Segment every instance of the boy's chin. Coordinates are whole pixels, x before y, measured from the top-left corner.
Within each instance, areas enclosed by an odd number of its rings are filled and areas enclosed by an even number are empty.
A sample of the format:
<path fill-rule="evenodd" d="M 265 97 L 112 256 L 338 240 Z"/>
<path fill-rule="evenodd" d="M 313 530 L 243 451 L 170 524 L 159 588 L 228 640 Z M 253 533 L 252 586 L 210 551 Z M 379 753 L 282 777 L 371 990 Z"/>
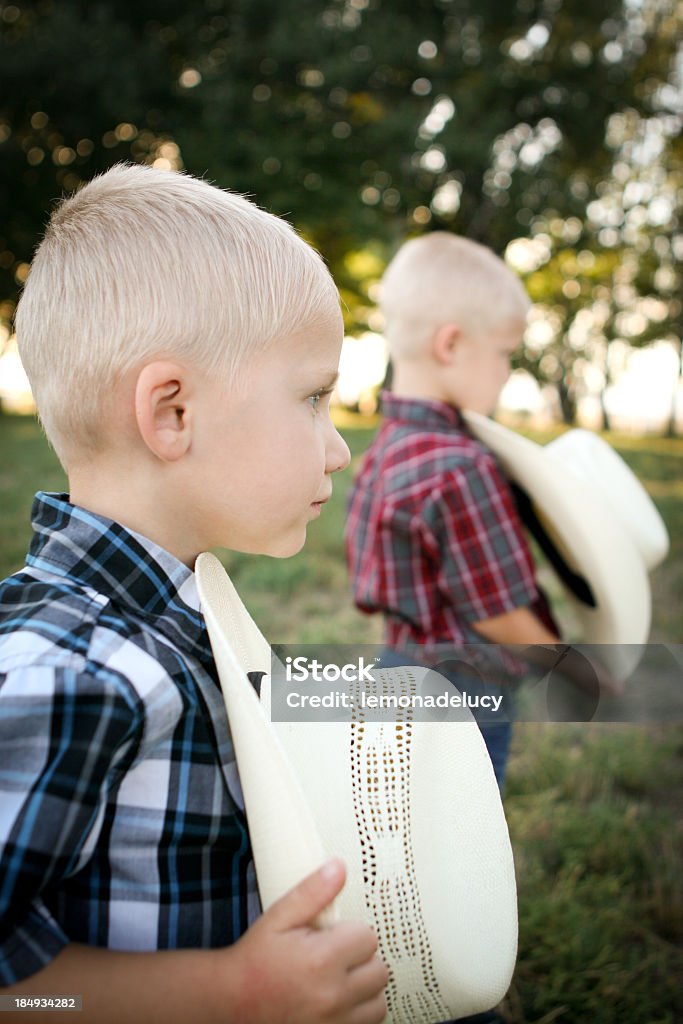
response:
<path fill-rule="evenodd" d="M 297 532 L 293 531 L 290 536 L 276 540 L 270 539 L 261 543 L 237 544 L 234 537 L 227 541 L 216 543 L 201 549 L 206 550 L 220 549 L 256 556 L 264 556 L 282 559 L 291 557 L 299 553 L 305 545 L 306 537 L 305 528 Z"/>
<path fill-rule="evenodd" d="M 306 531 L 305 527 L 298 536 L 294 534 L 290 537 L 284 538 L 272 544 L 267 545 L 262 554 L 275 558 L 283 559 L 291 557 L 299 553 L 304 547 L 306 540 Z"/>

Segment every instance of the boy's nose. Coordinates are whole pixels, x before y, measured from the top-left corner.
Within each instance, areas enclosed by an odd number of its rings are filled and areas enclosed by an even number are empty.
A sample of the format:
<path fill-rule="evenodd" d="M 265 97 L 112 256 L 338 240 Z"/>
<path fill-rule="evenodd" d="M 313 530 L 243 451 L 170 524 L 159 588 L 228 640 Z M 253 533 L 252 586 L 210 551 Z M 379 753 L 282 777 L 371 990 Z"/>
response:
<path fill-rule="evenodd" d="M 327 444 L 326 453 L 326 472 L 330 474 L 344 469 L 350 464 L 350 451 L 345 441 L 330 421 L 329 429 L 332 434 Z"/>

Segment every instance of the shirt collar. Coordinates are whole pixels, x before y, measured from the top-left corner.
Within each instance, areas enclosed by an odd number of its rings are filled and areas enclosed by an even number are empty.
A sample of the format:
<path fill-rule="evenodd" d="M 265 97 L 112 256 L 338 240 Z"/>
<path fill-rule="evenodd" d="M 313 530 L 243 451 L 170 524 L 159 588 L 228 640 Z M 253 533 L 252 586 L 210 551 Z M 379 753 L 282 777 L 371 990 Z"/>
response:
<path fill-rule="evenodd" d="M 465 429 L 465 423 L 459 410 L 449 403 L 434 399 L 412 398 L 396 396 L 392 392 L 384 390 L 381 394 L 381 409 L 384 420 L 396 420 L 418 424 L 429 427 L 440 428 L 447 426 L 454 428 Z"/>
<path fill-rule="evenodd" d="M 200 606 L 194 573 L 174 556 L 150 540 L 107 518 L 70 503 L 68 495 L 37 492 L 32 509 L 33 537 L 27 559 L 27 564 L 89 587 L 108 598 L 118 609 L 130 612 L 150 623 L 176 646 L 193 655 L 206 665 L 212 665 L 209 641 Z"/>

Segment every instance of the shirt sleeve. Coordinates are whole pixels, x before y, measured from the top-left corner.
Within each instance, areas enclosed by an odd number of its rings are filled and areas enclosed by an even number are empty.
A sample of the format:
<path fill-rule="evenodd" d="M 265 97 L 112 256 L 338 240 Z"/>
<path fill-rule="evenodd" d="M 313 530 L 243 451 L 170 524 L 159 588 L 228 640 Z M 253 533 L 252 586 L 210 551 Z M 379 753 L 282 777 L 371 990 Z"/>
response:
<path fill-rule="evenodd" d="M 478 622 L 533 603 L 538 597 L 533 563 L 509 486 L 492 455 L 484 455 L 445 474 L 441 485 L 433 494 L 427 516 L 432 542 L 436 548 L 439 567 L 437 582 L 444 599 L 453 605 L 459 618 L 469 622 Z"/>
<path fill-rule="evenodd" d="M 113 673 L 95 676 L 69 669 L 35 665 L 11 671 L 0 680 L 0 985 L 11 985 L 45 967 L 70 940 L 49 912 L 50 897 L 61 880 L 77 871 L 88 859 L 104 821 L 107 796 L 132 761 L 140 744 L 144 718 L 135 697 Z"/>

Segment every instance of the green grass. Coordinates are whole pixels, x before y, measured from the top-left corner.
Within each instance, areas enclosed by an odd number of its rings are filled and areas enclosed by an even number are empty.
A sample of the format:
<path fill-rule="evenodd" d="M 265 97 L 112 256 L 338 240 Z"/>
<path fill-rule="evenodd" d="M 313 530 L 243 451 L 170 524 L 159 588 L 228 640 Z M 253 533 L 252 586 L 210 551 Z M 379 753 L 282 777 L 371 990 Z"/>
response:
<path fill-rule="evenodd" d="M 592 1022 L 599 1024 L 673 1024 L 683 1016 L 680 979 L 683 968 L 683 900 L 681 800 L 683 738 L 678 730 L 615 726 L 525 725 L 517 727 L 505 807 L 514 847 L 519 889 L 520 947 L 514 981 L 504 1005 L 510 1020 L 516 1023 L 545 1021 Z"/>
<path fill-rule="evenodd" d="M 22 565 L 31 535 L 30 518 L 30 507 L 34 492 L 39 489 L 54 491 L 62 491 L 67 489 L 66 479 L 53 452 L 49 447 L 33 418 L 0 415 L 0 524 L 0 579 Z"/>
<path fill-rule="evenodd" d="M 683 732 L 679 723 L 655 727 L 526 723 L 516 726 L 505 805 L 515 852 L 519 888 L 520 944 L 517 970 L 502 1009 L 510 1024 L 672 1024 L 683 1020 L 683 823 Z M 310 525 L 307 546 L 294 559 L 280 560 L 224 553 L 225 561 L 248 606 L 271 642 L 380 642 L 380 622 L 357 612 L 351 605 L 344 566 L 342 532 L 346 494 L 359 457 L 369 443 L 374 431 L 361 421 L 349 420 L 343 429 L 354 459 L 350 468 L 335 479 L 335 495 L 319 520 Z M 609 438 L 647 486 L 667 522 L 672 542 L 671 555 L 653 576 L 653 641 L 680 642 L 683 590 L 683 440 Z M 0 470 L 0 567 L 3 575 L 19 567 L 30 536 L 29 507 L 34 489 L 63 489 L 63 477 L 33 421 L 0 416 L 1 465 Z"/>

